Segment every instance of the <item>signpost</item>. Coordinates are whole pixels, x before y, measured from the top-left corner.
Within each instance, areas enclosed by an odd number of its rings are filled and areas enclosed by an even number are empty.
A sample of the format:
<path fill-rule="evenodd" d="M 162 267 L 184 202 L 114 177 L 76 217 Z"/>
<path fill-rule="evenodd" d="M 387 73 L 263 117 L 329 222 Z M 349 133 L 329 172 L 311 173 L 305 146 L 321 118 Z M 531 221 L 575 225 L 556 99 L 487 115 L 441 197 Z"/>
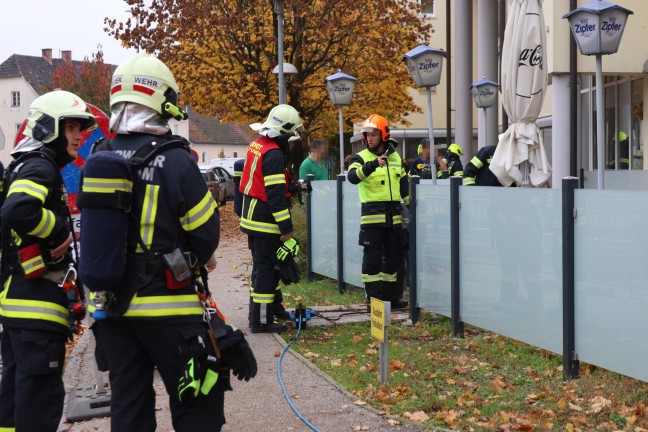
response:
<path fill-rule="evenodd" d="M 371 297 L 371 336 L 380 341 L 380 361 L 380 384 L 382 385 L 387 382 L 388 367 L 388 328 L 391 324 L 391 303 L 382 301 Z"/>

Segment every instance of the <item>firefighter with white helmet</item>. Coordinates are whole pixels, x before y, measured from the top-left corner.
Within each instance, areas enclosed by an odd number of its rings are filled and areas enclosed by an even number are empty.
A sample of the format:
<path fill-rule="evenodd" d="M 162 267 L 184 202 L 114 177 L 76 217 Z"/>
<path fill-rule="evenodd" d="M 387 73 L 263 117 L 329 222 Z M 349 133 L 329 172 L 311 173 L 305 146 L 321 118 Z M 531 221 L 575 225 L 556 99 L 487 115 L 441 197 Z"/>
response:
<path fill-rule="evenodd" d="M 289 251 L 285 254 L 279 254 L 283 261 L 291 261 L 298 252 L 299 247 L 293 236 L 293 226 L 291 216 L 288 188 L 289 184 L 286 166 L 286 158 L 290 150 L 290 139 L 296 137 L 303 124 L 296 109 L 288 104 L 281 104 L 272 108 L 265 122 L 249 125 L 252 129 L 258 131 L 259 136 L 248 145 L 240 183 L 240 191 L 243 195 L 240 225 L 241 231 L 248 235 L 248 244 L 252 253 L 253 265 L 250 311 L 250 328 L 253 333 L 279 333 L 286 330 L 286 326 L 276 321 L 276 314 L 283 312 L 275 307 L 284 308 L 274 299 L 279 291 L 280 269 L 283 264 L 278 262 L 277 251 L 283 247 Z"/>
<path fill-rule="evenodd" d="M 211 315 L 211 324 L 218 318 L 205 307 L 205 292 L 195 275 L 206 268 L 219 242 L 220 221 L 217 207 L 183 138 L 172 135 L 168 123 L 169 118 L 186 119 L 187 115 L 178 105 L 178 86 L 169 68 L 157 58 L 142 52 L 120 64 L 113 74 L 110 99 L 111 116 L 110 128 L 117 136 L 93 148 L 93 153 L 110 150 L 132 161 L 144 149 L 159 146 L 165 148 L 155 155 L 145 167 L 137 170 L 132 182 L 132 201 L 126 246 L 126 275 L 108 304 L 99 303 L 106 311 L 106 317 L 95 321 L 97 342 L 110 373 L 111 397 L 111 429 L 117 431 L 151 431 L 156 429 L 153 371 L 157 367 L 169 396 L 173 424 L 176 431 L 220 430 L 224 422 L 224 391 L 229 388 L 229 368 L 240 378 L 248 380 L 256 374 L 256 362 L 241 332 L 225 326 L 228 335 L 234 335 L 236 341 L 218 351 L 211 341 L 213 335 L 221 343 L 219 336 L 205 321 L 205 314 Z M 230 347 L 238 348 L 236 358 L 232 359 Z"/>
<path fill-rule="evenodd" d="M 350 183 L 358 185 L 361 208 L 361 218 L 359 244 L 365 248 L 362 265 L 362 279 L 364 283 L 367 300 L 373 297 L 383 301 L 390 301 L 393 309 L 405 308 L 408 303 L 402 299 L 403 289 L 397 282 L 398 270 L 402 260 L 401 242 L 403 233 L 401 199 L 407 206 L 409 202 L 409 179 L 403 167 L 400 155 L 395 150 L 396 142 L 391 139 L 388 121 L 380 115 L 373 114 L 363 122 L 361 131 L 367 148 L 354 155 L 349 166 L 347 177 Z"/>
<path fill-rule="evenodd" d="M 39 97 L 31 104 L 23 139 L 18 144 L 11 154 L 15 159 L 7 169 L 5 189 L 6 197 L 0 211 L 2 222 L 2 284 L 0 288 L 0 319 L 3 325 L 2 342 L 3 375 L 0 384 L 0 431 L 57 431 L 62 413 L 65 393 L 62 377 L 66 340 L 71 337 L 77 323 L 86 313 L 80 298 L 73 299 L 77 306 L 73 309 L 63 288 L 64 282 L 72 284 L 73 257 L 70 246 L 73 242 L 71 222 L 61 170 L 64 166 L 75 159 L 83 137 L 81 133 L 96 127 L 95 117 L 81 98 L 70 92 L 60 90 L 47 93 Z"/>

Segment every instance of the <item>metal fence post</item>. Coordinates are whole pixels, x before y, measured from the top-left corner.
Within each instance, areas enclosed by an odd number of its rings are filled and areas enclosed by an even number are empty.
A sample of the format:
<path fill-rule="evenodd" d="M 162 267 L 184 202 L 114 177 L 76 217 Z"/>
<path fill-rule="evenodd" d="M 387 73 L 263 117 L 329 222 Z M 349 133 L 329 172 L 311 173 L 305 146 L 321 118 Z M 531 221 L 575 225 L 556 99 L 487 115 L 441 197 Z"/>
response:
<path fill-rule="evenodd" d="M 418 303 L 417 282 L 417 266 L 416 255 L 417 241 L 416 237 L 417 231 L 417 192 L 420 181 L 420 176 L 412 176 L 410 180 L 410 195 L 408 228 L 409 232 L 409 247 L 408 256 L 409 288 L 410 312 L 410 318 L 413 324 L 418 323 L 420 316 L 420 309 L 417 304 Z"/>
<path fill-rule="evenodd" d="M 311 204 L 312 196 L 311 190 L 312 192 L 311 184 L 314 179 L 314 174 L 308 174 L 306 180 L 307 184 L 307 188 L 308 200 L 306 209 L 307 223 L 307 278 L 308 282 L 313 282 L 314 278 L 312 268 L 312 240 L 313 236 L 312 229 L 312 202 Z"/>
<path fill-rule="evenodd" d="M 343 232 L 343 224 L 344 220 L 343 215 L 343 186 L 346 176 L 340 173 L 337 177 L 337 248 L 338 288 L 340 293 L 344 293 L 346 290 L 346 286 L 344 280 L 344 258 L 343 241 L 344 237 Z"/>
<path fill-rule="evenodd" d="M 459 261 L 459 212 L 460 208 L 459 193 L 459 187 L 463 182 L 462 177 L 453 176 L 450 180 L 450 222 L 451 244 L 451 310 L 452 332 L 454 337 L 464 337 L 464 324 L 461 320 L 460 309 L 460 277 L 459 272 L 460 268 Z"/>
<path fill-rule="evenodd" d="M 563 284 L 563 377 L 564 381 L 579 378 L 579 362 L 575 347 L 575 285 L 574 262 L 574 220 L 576 216 L 576 211 L 574 201 L 574 192 L 578 187 L 578 177 L 564 177 L 562 181 L 562 240 L 563 246 L 562 250 Z"/>

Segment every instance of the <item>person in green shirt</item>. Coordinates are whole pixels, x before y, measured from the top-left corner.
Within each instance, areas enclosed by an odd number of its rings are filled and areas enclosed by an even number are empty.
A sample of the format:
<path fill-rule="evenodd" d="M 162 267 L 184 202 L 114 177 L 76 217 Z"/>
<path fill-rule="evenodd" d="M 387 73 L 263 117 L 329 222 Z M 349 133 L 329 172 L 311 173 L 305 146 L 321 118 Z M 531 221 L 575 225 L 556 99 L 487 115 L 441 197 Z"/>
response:
<path fill-rule="evenodd" d="M 311 142 L 310 149 L 310 154 L 301 164 L 299 170 L 299 179 L 306 181 L 308 174 L 314 174 L 314 180 L 329 180 L 329 174 L 326 159 L 328 152 L 328 143 L 322 139 L 316 139 Z"/>

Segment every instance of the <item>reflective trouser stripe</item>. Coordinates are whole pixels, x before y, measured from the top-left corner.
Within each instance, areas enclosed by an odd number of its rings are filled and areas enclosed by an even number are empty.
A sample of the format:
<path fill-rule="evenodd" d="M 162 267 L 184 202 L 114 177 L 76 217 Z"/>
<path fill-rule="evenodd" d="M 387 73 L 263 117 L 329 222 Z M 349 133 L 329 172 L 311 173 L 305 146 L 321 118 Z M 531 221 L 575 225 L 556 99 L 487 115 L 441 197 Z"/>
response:
<path fill-rule="evenodd" d="M 362 280 L 364 283 L 371 282 L 377 282 L 382 280 L 381 276 L 380 274 L 372 275 L 364 274 L 363 272 L 362 276 Z"/>
<path fill-rule="evenodd" d="M 267 304 L 273 303 L 275 294 L 274 293 L 270 294 L 262 294 L 254 292 L 251 295 L 254 303 Z"/>
<path fill-rule="evenodd" d="M 129 307 L 124 316 L 129 317 L 157 317 L 168 316 L 191 315 L 203 315 L 203 308 L 196 294 L 190 294 L 188 295 L 152 296 L 142 297 L 134 296 L 130 303 Z"/>
<path fill-rule="evenodd" d="M 396 282 L 397 278 L 397 273 L 388 274 L 386 273 L 382 273 L 381 271 L 380 276 L 382 281 L 389 282 Z"/>

